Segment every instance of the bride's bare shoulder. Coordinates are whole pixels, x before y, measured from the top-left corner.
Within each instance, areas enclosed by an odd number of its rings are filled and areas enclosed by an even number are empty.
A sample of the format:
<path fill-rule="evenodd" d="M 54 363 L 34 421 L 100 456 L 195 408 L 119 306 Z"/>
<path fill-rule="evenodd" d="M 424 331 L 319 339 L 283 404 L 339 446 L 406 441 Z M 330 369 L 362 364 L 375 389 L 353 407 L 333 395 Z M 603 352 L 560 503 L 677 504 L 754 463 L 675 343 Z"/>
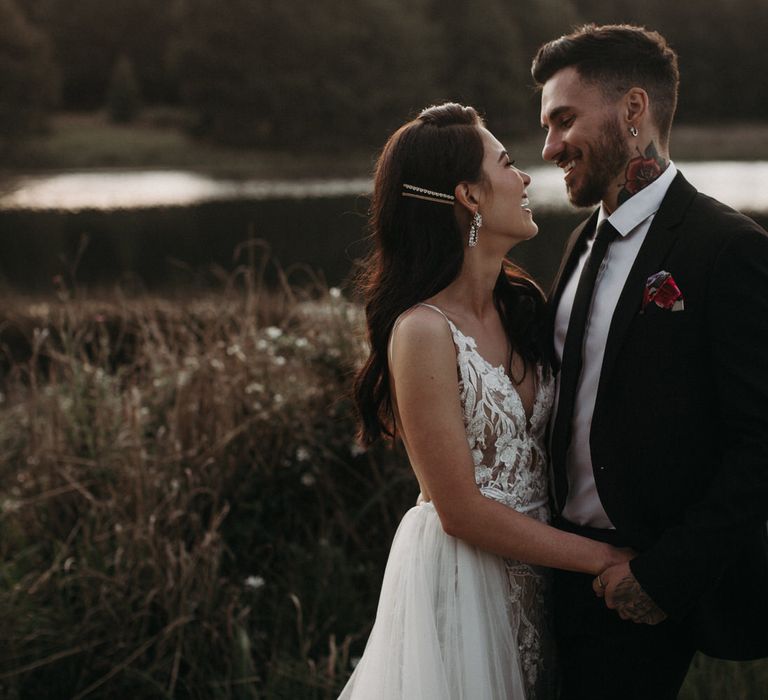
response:
<path fill-rule="evenodd" d="M 430 346 L 434 344 L 442 345 L 447 343 L 450 348 L 452 344 L 452 334 L 446 317 L 438 310 L 432 307 L 419 304 L 408 309 L 399 316 L 393 327 L 392 336 L 393 343 L 397 346 Z"/>

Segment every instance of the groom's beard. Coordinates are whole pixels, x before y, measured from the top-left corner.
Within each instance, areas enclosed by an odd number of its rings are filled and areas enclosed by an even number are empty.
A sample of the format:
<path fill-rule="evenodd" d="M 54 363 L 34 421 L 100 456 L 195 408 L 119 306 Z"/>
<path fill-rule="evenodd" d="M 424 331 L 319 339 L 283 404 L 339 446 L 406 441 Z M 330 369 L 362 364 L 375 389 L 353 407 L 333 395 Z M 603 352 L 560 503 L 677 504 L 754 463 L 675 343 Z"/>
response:
<path fill-rule="evenodd" d="M 617 117 L 613 116 L 607 118 L 603 124 L 601 136 L 593 143 L 589 145 L 588 171 L 581 180 L 576 182 L 573 187 L 568 187 L 568 195 L 571 203 L 579 207 L 588 207 L 596 205 L 601 201 L 616 178 L 625 168 L 630 158 L 631 153 L 622 133 Z"/>

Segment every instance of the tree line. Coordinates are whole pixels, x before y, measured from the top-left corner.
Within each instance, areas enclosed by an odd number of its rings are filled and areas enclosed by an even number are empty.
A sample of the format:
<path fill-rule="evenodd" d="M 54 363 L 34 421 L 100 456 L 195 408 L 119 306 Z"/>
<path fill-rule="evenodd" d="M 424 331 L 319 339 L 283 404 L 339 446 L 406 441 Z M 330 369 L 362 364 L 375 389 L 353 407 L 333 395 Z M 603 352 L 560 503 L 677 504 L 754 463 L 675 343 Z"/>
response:
<path fill-rule="evenodd" d="M 91 0 L 0 0 L 0 141 L 10 143 L 40 129 L 52 110 L 95 110 L 107 107 L 114 119 L 130 120 L 141 104 L 182 106 L 191 116 L 189 127 L 198 137 L 235 145 L 304 149 L 377 144 L 407 116 L 431 102 L 452 99 L 472 104 L 487 114 L 491 129 L 508 136 L 530 128 L 537 118 L 537 102 L 529 74 L 530 60 L 539 44 L 585 22 L 632 22 L 660 30 L 681 55 L 682 90 L 678 117 L 680 121 L 764 120 L 768 106 L 768 82 L 761 80 L 764 64 L 762 37 L 768 33 L 768 4 L 761 0 L 710 0 L 703 12 L 699 0 L 611 0 L 530 0 L 524 4 L 505 0 L 346 0 Z"/>

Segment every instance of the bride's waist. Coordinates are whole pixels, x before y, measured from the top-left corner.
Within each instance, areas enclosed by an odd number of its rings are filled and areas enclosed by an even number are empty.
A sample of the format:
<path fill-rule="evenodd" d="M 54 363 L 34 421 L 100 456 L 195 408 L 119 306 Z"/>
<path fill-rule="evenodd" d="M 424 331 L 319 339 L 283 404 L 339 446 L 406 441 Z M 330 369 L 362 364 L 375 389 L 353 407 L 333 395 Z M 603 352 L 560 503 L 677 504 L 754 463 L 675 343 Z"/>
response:
<path fill-rule="evenodd" d="M 543 509 L 548 512 L 548 499 L 544 497 L 526 502 L 522 502 L 513 495 L 495 487 L 480 487 L 480 493 L 488 499 L 493 500 L 513 509 L 520 513 L 529 514 Z M 427 499 L 426 500 L 421 492 L 417 499 L 416 506 L 421 507 L 426 506 L 435 509 L 433 502 Z"/>

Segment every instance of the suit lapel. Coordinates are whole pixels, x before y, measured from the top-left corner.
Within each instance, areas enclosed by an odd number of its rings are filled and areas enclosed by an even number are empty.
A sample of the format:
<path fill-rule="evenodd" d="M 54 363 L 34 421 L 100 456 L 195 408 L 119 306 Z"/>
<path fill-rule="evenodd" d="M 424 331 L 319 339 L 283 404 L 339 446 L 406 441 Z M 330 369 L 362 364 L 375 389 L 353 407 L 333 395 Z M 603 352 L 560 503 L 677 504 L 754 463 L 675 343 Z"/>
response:
<path fill-rule="evenodd" d="M 665 258 L 678 236 L 678 227 L 685 215 L 687 208 L 697 192 L 679 172 L 669 188 L 654 219 L 630 271 L 617 304 L 609 330 L 597 395 L 598 403 L 603 389 L 611 374 L 625 337 L 633 320 L 640 309 L 644 290 L 648 277 L 662 269 Z"/>
<path fill-rule="evenodd" d="M 547 337 L 554 340 L 555 322 L 558 305 L 564 289 L 574 270 L 589 238 L 594 232 L 599 211 L 599 207 L 573 231 L 567 242 L 560 265 L 550 290 L 548 307 L 547 328 Z M 550 349 L 550 366 L 559 367 L 552 342 Z"/>
<path fill-rule="evenodd" d="M 551 288 L 549 297 L 552 305 L 556 307 L 559 302 L 563 289 L 574 269 L 581 253 L 585 247 L 586 240 L 594 232 L 599 211 L 599 207 L 574 230 L 569 238 L 558 270 Z"/>

